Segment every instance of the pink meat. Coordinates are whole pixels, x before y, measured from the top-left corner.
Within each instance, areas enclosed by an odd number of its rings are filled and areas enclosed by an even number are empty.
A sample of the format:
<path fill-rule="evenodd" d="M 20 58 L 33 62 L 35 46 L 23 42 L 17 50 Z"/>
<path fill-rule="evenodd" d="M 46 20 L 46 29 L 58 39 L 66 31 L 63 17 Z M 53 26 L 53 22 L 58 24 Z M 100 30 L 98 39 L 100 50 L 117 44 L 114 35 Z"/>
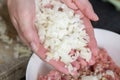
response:
<path fill-rule="evenodd" d="M 78 74 L 80 75 L 75 77 L 68 75 L 64 74 L 56 70 L 51 71 L 46 75 L 45 76 L 41 75 L 39 76 L 39 80 L 49 80 L 47 79 L 54 80 L 73 80 L 71 79 L 76 80 L 81 80 L 81 77 L 80 76 L 83 75 L 90 75 L 95 73 L 97 69 L 99 71 L 96 73 L 105 73 L 106 70 L 112 70 L 114 73 L 115 78 L 114 78 L 110 75 L 105 74 L 104 77 L 108 80 L 120 80 L 120 67 L 119 67 L 115 64 L 111 58 L 104 49 L 100 49 L 97 57 L 95 57 L 96 62 L 95 63 L 94 65 L 90 65 L 90 66 L 83 69 L 79 68 L 82 67 L 78 64 L 82 64 L 81 63 L 76 61 L 72 63 L 75 67 L 76 66 L 79 73 Z M 99 64 L 101 67 L 98 67 Z M 83 63 L 85 62 L 81 62 Z"/>
<path fill-rule="evenodd" d="M 54 71 L 50 71 L 48 75 L 47 73 L 47 76 L 41 76 L 40 75 L 39 80 L 61 80 L 61 73 L 57 71 L 53 70 Z"/>
<path fill-rule="evenodd" d="M 43 7 L 47 8 L 51 8 L 51 10 L 54 6 L 50 4 L 48 4 Z"/>

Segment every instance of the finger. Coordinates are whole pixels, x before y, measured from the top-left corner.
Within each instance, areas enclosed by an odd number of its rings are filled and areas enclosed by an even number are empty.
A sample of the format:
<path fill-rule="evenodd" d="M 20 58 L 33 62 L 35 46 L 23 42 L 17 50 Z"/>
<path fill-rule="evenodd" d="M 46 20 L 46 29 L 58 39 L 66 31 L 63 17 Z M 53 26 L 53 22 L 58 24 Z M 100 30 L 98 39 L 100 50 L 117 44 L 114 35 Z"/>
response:
<path fill-rule="evenodd" d="M 11 19 L 14 26 L 18 34 L 18 35 L 23 43 L 25 43 L 29 48 L 30 46 L 29 45 L 22 34 L 20 30 L 19 25 L 16 18 L 14 17 L 11 18 Z"/>
<path fill-rule="evenodd" d="M 10 16 L 11 18 L 11 20 L 18 34 L 18 35 L 23 43 L 24 43 L 28 46 L 29 46 L 27 42 L 23 36 L 21 35 L 22 33 L 20 31 L 19 27 L 17 26 L 19 26 L 16 18 L 12 16 Z"/>
<path fill-rule="evenodd" d="M 92 7 L 92 6 L 88 0 L 74 0 L 74 1 L 76 5 L 82 12 L 86 17 L 94 21 L 95 21 L 99 20 L 98 16 L 97 16 Z"/>
<path fill-rule="evenodd" d="M 89 36 L 89 40 L 90 40 L 88 45 L 93 54 L 93 56 L 96 56 L 98 53 L 98 48 L 96 40 L 94 36 L 95 36 L 94 33 L 94 32 L 93 28 L 89 19 L 84 17 L 83 20 L 84 23 L 86 27 L 85 28 L 88 35 Z"/>
<path fill-rule="evenodd" d="M 88 5 L 85 7 L 87 7 L 85 13 L 88 18 L 94 21 L 100 20 L 99 19 L 97 15 L 94 11 L 92 6 L 88 1 Z"/>
<path fill-rule="evenodd" d="M 79 9 L 77 7 L 73 2 L 73 0 L 60 0 L 64 3 L 69 7 L 74 10 Z"/>
<path fill-rule="evenodd" d="M 25 38 L 19 30 L 17 30 L 18 34 L 18 35 L 20 39 L 24 44 L 30 48 L 30 46 L 26 39 Z"/>
<path fill-rule="evenodd" d="M 64 63 L 60 62 L 61 61 L 50 60 L 49 63 L 50 64 L 53 66 L 54 66 L 54 68 L 61 72 L 65 74 L 70 74 L 67 69 L 68 68 L 63 67 L 65 66 Z"/>
<path fill-rule="evenodd" d="M 29 4 L 27 1 L 27 0 L 26 1 L 26 8 L 25 6 L 24 10 L 22 6 L 20 6 L 18 13 L 19 11 L 18 16 L 18 18 L 20 30 L 22 33 L 22 35 L 30 46 L 31 46 L 31 49 L 36 53 L 38 53 L 39 46 L 41 45 L 39 39 L 37 32 L 37 31 L 34 24 L 35 22 L 35 1 L 34 0 L 30 0 Z M 21 10 L 22 12 L 23 13 L 20 12 Z M 24 2 L 23 0 L 22 2 Z"/>
<path fill-rule="evenodd" d="M 79 14 L 80 16 L 81 19 L 82 17 L 83 19 L 84 15 L 79 9 L 77 10 L 75 10 L 75 14 Z"/>
<path fill-rule="evenodd" d="M 21 17 L 19 21 L 19 26 L 20 30 L 17 31 L 21 31 L 18 33 L 20 33 L 29 46 L 31 46 L 32 50 L 35 52 L 37 52 L 39 47 L 38 47 L 40 44 L 37 32 L 35 28 L 34 29 L 35 25 L 34 27 L 34 22 L 32 18 L 27 14 L 26 16 L 29 16 L 24 20 L 23 21 L 24 17 L 23 19 L 24 16 Z M 25 15 L 25 14 L 24 13 L 24 15 Z M 22 19 L 21 20 L 21 18 L 22 18 Z"/>

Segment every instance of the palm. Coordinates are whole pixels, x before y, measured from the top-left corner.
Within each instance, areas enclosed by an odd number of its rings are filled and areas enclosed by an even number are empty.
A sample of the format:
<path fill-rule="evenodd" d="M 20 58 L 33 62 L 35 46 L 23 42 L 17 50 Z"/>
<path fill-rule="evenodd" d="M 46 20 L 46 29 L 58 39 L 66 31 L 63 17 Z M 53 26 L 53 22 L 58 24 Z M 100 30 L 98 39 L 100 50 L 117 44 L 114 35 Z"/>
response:
<path fill-rule="evenodd" d="M 97 54 L 97 50 L 98 52 L 96 41 L 94 37 L 94 33 L 93 28 L 91 24 L 89 18 L 88 20 L 89 16 L 88 14 L 87 16 L 85 15 L 86 16 L 83 15 L 82 18 L 86 27 L 86 31 L 88 34 L 90 38 L 90 41 L 88 45 L 91 50 L 93 54 L 91 55 L 93 55 L 92 58 L 89 63 L 90 65 L 94 64 L 94 58 Z M 66 65 L 62 62 L 53 60 L 50 60 L 48 63 L 50 64 L 55 68 L 61 72 L 66 73 L 64 74 L 69 74 L 68 70 L 64 67 Z M 37 53 L 44 61 L 46 57 L 46 56 L 45 52 L 46 54 L 46 52 L 45 48 L 42 46 L 44 45 L 40 46 L 40 47 Z M 72 3 L 68 1 L 66 3 L 66 0 L 62 0 L 63 2 L 67 4 L 70 8 L 75 9 L 76 9 L 75 5 Z M 78 1 L 84 2 L 86 1 L 80 0 L 76 0 L 77 2 L 75 3 L 81 3 L 79 2 Z M 79 10 L 78 9 L 79 13 L 83 14 L 82 13 L 85 13 L 83 12 Z M 94 13 L 92 16 L 95 17 Z M 83 8 L 86 6 L 81 6 Z M 91 8 L 90 10 L 93 12 Z M 86 5 L 88 3 L 87 1 Z M 76 74 L 76 72 L 73 73 Z M 80 4 L 75 4 L 78 5 Z M 93 19 L 92 17 L 91 19 Z"/>
<path fill-rule="evenodd" d="M 83 20 L 86 27 L 86 30 L 90 38 L 89 46 L 93 54 L 91 61 L 89 63 L 91 66 L 94 62 L 94 58 L 97 54 L 97 46 L 96 41 L 94 37 L 94 33 L 93 28 L 90 22 L 87 18 L 83 17 Z M 64 67 L 64 63 L 59 61 L 51 60 L 48 62 L 50 64 L 55 68 L 61 72 L 66 73 L 64 74 L 69 74 L 68 70 Z M 40 56 L 44 61 L 46 57 L 44 56 L 46 56 L 45 52 L 46 52 L 45 48 L 42 46 L 40 46 L 38 53 L 37 52 L 38 56 Z M 76 72 L 73 73 L 76 74 Z"/>

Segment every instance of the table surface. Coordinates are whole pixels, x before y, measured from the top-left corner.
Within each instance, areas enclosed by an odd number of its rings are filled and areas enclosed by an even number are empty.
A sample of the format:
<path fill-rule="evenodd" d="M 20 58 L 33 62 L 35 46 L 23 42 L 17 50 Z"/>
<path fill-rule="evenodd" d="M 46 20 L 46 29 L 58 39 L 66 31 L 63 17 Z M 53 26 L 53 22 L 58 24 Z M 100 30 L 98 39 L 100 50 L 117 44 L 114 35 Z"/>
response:
<path fill-rule="evenodd" d="M 107 2 L 103 2 L 102 0 L 90 0 L 90 1 L 92 4 L 94 9 L 98 16 L 99 16 L 100 20 L 96 22 L 92 22 L 94 27 L 99 28 L 110 30 L 116 32 L 120 34 L 120 11 L 117 11 L 113 5 Z"/>

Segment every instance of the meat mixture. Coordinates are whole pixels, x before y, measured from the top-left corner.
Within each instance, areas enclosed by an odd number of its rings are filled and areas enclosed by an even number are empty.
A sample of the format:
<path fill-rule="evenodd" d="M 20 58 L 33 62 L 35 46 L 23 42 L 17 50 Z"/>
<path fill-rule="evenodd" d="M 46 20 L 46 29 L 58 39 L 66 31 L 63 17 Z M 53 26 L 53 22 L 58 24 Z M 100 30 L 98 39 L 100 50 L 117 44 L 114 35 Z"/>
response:
<path fill-rule="evenodd" d="M 50 71 L 47 75 L 42 75 L 41 73 L 38 80 L 120 80 L 120 67 L 117 66 L 108 54 L 104 49 L 100 49 L 99 53 L 95 60 L 96 60 L 95 64 L 91 66 L 87 66 L 86 68 L 82 69 L 80 69 L 78 75 L 74 77 L 73 76 L 64 74 L 59 72 L 60 71 L 54 70 Z M 77 62 L 76 64 L 78 64 Z"/>

